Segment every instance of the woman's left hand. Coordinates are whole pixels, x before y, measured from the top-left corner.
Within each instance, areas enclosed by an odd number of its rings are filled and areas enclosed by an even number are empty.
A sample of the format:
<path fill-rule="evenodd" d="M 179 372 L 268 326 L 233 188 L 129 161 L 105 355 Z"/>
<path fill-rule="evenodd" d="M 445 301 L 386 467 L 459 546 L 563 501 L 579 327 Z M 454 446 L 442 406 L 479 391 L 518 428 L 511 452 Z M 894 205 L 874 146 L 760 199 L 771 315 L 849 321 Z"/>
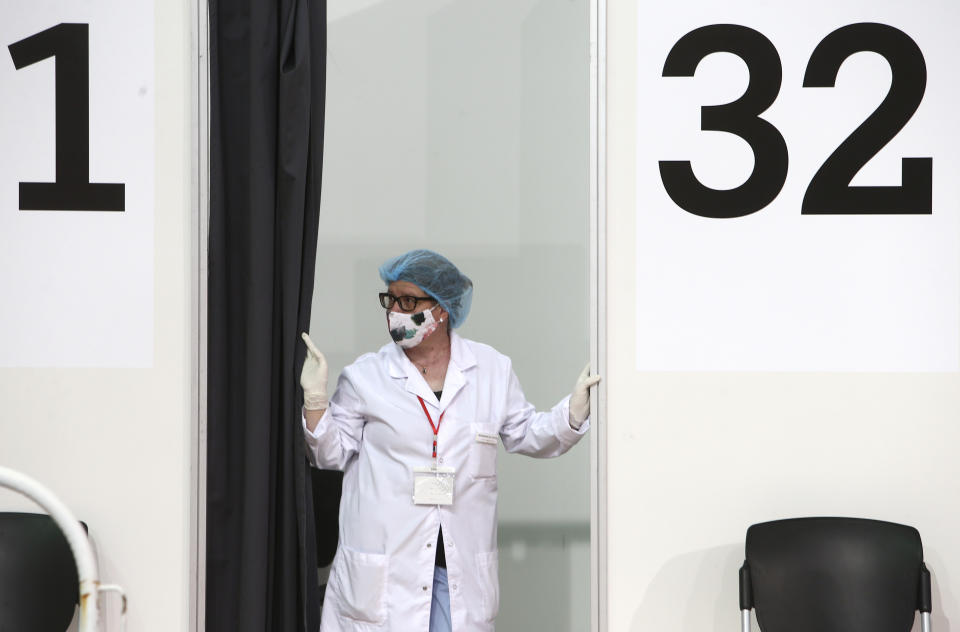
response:
<path fill-rule="evenodd" d="M 601 376 L 597 375 L 590 376 L 589 373 L 590 366 L 588 362 L 579 376 L 576 382 L 569 400 L 569 424 L 574 429 L 579 429 L 589 415 L 590 409 L 590 398 L 589 389 L 601 380 Z"/>

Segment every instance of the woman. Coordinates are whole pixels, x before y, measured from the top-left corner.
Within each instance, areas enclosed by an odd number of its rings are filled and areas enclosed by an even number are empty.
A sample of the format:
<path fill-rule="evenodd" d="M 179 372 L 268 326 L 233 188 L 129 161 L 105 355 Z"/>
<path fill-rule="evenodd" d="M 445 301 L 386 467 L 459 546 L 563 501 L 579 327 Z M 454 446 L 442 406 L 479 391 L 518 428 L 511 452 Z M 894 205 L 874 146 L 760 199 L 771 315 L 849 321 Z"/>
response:
<path fill-rule="evenodd" d="M 306 334 L 302 334 L 309 351 L 300 377 L 304 392 L 304 430 L 310 460 L 315 467 L 345 471 L 340 509 L 340 538 L 324 601 L 321 631 L 456 632 L 493 631 L 499 598 L 496 529 L 496 460 L 498 439 L 508 451 L 539 457 L 555 457 L 569 450 L 588 429 L 589 388 L 600 380 L 584 369 L 571 394 L 548 412 L 538 413 L 525 399 L 508 357 L 483 344 L 464 339 L 453 332 L 465 319 L 470 309 L 473 285 L 448 259 L 428 250 L 415 250 L 385 262 L 378 270 L 388 289 L 379 295 L 393 343 L 362 356 L 342 371 L 334 396 L 327 402 L 327 363 Z"/>

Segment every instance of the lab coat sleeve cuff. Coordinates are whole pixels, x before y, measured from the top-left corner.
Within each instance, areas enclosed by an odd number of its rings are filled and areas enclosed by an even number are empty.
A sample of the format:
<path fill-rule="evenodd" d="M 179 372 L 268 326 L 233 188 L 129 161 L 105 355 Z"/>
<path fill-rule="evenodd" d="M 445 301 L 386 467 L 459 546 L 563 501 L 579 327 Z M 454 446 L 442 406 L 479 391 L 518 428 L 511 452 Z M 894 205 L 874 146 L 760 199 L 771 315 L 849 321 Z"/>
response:
<path fill-rule="evenodd" d="M 324 429 L 328 426 L 327 419 L 330 413 L 329 406 L 315 428 L 312 432 L 308 429 L 305 413 L 305 408 L 301 409 L 302 426 L 307 450 L 308 459 L 311 465 L 315 467 L 320 467 L 318 459 L 319 449 L 324 432 Z"/>
<path fill-rule="evenodd" d="M 589 428 L 590 424 L 590 417 L 588 416 L 578 428 L 575 428 L 570 424 L 568 416 L 568 422 L 567 424 L 571 431 L 578 436 L 581 436 L 586 433 Z"/>
<path fill-rule="evenodd" d="M 316 427 L 312 432 L 308 428 L 305 414 L 306 410 L 305 407 L 301 409 L 302 426 L 305 437 L 309 441 L 311 439 L 319 439 L 322 433 L 322 428 L 329 413 L 329 405 L 321 418 Z"/>
<path fill-rule="evenodd" d="M 570 397 L 568 394 L 556 407 L 563 421 L 562 425 L 560 429 L 561 437 L 571 444 L 575 443 L 589 430 L 590 424 L 590 416 L 586 418 L 579 428 L 573 428 L 570 423 L 570 418 L 569 401 Z"/>

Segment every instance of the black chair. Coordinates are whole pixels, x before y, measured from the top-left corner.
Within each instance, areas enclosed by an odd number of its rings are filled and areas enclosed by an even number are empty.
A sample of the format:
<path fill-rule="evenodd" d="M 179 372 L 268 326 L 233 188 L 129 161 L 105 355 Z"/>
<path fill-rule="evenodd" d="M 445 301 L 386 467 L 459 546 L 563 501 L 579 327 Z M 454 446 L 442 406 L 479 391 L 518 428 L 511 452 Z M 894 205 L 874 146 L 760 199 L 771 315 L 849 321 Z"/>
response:
<path fill-rule="evenodd" d="M 0 632 L 65 632 L 73 618 L 78 601 L 79 583 L 75 560 L 66 539 L 56 523 L 46 514 L 0 512 Z"/>
<path fill-rule="evenodd" d="M 922 543 L 918 530 L 908 526 L 873 520 L 846 518 L 799 518 L 755 524 L 748 528 L 746 538 L 746 558 L 740 572 L 741 631 L 750 632 L 750 609 L 754 610 L 762 632 L 909 632 L 919 609 L 923 632 L 930 632 L 931 592 L 930 575 L 923 561 Z"/>

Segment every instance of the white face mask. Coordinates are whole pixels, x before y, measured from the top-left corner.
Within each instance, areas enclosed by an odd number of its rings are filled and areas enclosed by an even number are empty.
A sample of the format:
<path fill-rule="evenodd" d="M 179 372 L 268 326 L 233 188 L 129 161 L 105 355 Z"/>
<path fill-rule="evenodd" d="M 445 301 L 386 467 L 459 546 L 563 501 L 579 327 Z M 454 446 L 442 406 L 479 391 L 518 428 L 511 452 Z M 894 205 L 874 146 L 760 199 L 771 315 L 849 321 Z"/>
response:
<path fill-rule="evenodd" d="M 434 319 L 432 311 L 437 305 L 424 311 L 412 314 L 391 311 L 387 314 L 389 331 L 394 342 L 403 348 L 411 348 L 416 346 L 437 329 L 442 322 L 442 318 L 438 321 Z"/>

